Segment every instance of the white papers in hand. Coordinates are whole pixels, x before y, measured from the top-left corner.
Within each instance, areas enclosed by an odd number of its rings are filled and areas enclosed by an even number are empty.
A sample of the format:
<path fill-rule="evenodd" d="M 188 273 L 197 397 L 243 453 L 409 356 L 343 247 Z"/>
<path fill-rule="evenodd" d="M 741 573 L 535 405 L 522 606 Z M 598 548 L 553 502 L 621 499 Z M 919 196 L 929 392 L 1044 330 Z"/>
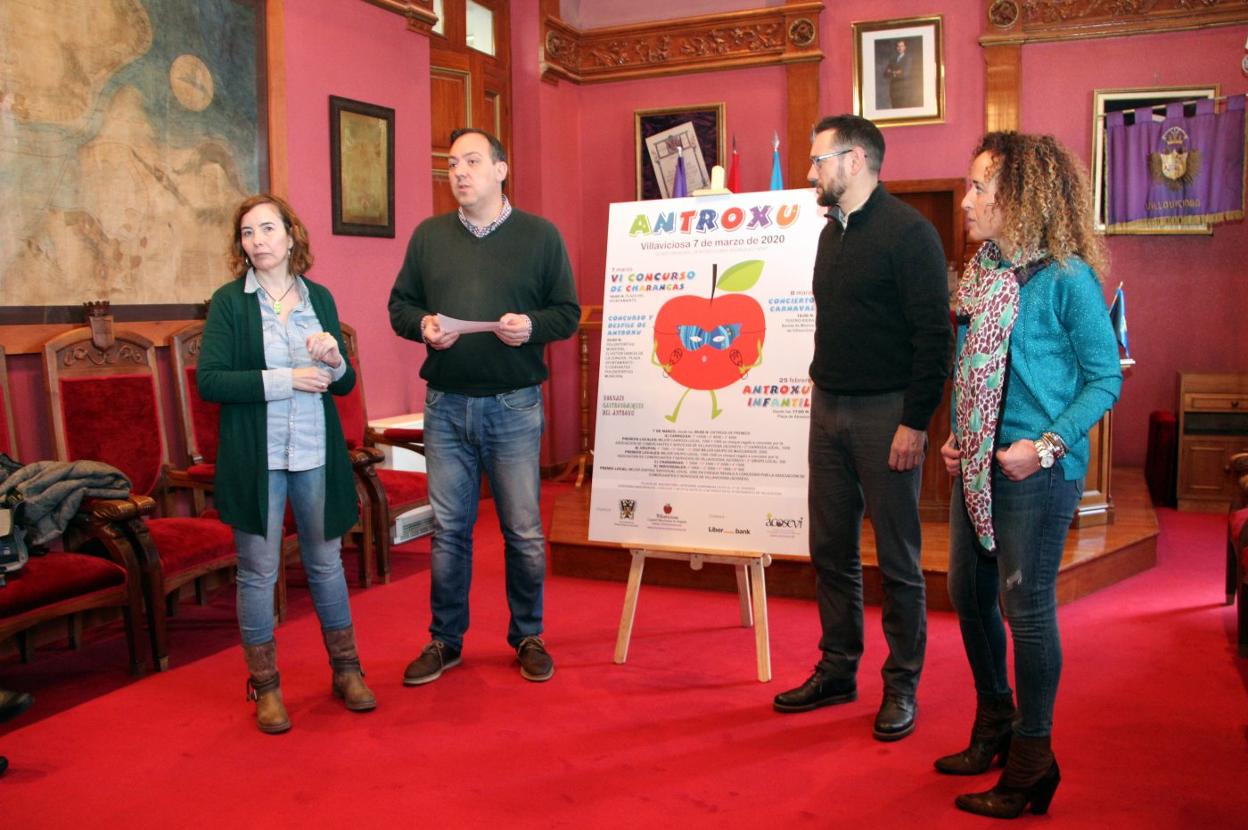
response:
<path fill-rule="evenodd" d="M 443 332 L 454 333 L 497 332 L 501 330 L 501 324 L 497 321 L 467 321 L 454 318 L 438 313 L 437 318 L 438 325 Z"/>

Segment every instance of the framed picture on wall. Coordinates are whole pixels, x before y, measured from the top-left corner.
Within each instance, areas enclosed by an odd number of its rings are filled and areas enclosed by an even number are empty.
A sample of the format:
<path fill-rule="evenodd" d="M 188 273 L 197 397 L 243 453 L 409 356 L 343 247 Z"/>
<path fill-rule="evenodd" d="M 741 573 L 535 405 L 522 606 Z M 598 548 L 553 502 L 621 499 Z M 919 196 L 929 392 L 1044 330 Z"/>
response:
<path fill-rule="evenodd" d="M 635 112 L 636 190 L 638 200 L 671 197 L 678 160 L 683 156 L 688 193 L 710 186 L 710 170 L 724 158 L 724 103 L 715 103 L 662 109 L 639 110 Z"/>
<path fill-rule="evenodd" d="M 942 25 L 944 16 L 935 16 L 852 23 L 852 34 L 854 54 L 853 90 L 854 112 L 881 127 L 943 122 L 945 118 L 945 86 Z"/>
<path fill-rule="evenodd" d="M 396 114 L 393 109 L 330 95 L 331 180 L 333 233 L 342 235 L 395 237 L 394 139 Z"/>
<path fill-rule="evenodd" d="M 1133 111 L 1134 120 L 1150 117 L 1156 121 L 1163 121 L 1165 104 L 1219 97 L 1219 85 L 1137 88 L 1093 90 L 1092 179 L 1094 216 L 1094 228 L 1098 233 L 1170 235 L 1212 235 L 1212 224 L 1190 225 L 1176 224 L 1107 231 L 1108 206 L 1106 166 L 1105 116 L 1110 113 Z"/>

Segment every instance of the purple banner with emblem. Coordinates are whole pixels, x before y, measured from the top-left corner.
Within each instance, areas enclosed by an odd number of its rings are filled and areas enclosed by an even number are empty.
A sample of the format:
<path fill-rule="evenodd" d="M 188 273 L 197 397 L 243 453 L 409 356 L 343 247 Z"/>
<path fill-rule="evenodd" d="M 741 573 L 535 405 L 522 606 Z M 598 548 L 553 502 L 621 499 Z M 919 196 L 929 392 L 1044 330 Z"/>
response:
<path fill-rule="evenodd" d="M 1167 104 L 1164 121 L 1152 121 L 1145 109 L 1138 111 L 1136 123 L 1127 125 L 1124 112 L 1106 114 L 1107 230 L 1111 232 L 1181 225 L 1197 225 L 1243 219 L 1245 183 L 1245 95 L 1228 97 L 1224 112 L 1215 112 L 1215 100 L 1196 100 L 1194 116 L 1184 116 L 1184 103 Z"/>

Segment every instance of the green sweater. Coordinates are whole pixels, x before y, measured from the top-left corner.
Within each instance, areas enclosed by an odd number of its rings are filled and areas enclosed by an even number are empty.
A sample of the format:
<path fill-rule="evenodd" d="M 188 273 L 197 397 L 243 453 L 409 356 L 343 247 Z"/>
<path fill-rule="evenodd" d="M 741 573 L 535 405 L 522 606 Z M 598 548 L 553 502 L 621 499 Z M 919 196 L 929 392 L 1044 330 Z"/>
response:
<path fill-rule="evenodd" d="M 263 536 L 267 527 L 268 485 L 266 403 L 261 371 L 266 369 L 260 308 L 255 296 L 244 293 L 245 279 L 236 279 L 220 287 L 212 296 L 195 380 L 202 399 L 222 403 L 213 500 L 224 522 L 244 532 Z M 326 540 L 342 536 L 358 521 L 358 506 L 354 477 L 337 410 L 330 395 L 322 395 L 325 415 L 326 445 L 326 495 L 324 519 Z M 334 335 L 344 358 L 347 353 L 334 301 L 328 290 L 304 276 L 313 309 L 324 330 Z M 347 395 L 355 385 L 355 374 L 349 363 L 345 374 L 328 387 L 332 395 Z"/>
<path fill-rule="evenodd" d="M 467 230 L 454 212 L 429 218 L 415 229 L 388 301 L 393 331 L 405 338 L 421 342 L 421 321 L 425 315 L 442 313 L 450 317 L 473 321 L 495 321 L 508 312 L 528 315 L 534 326 L 529 341 L 518 347 L 507 346 L 492 332 L 464 334 L 447 350 L 429 349 L 420 373 L 431 388 L 480 398 L 540 383 L 549 375 L 542 355 L 546 343 L 567 338 L 577 330 L 580 312 L 571 268 L 562 239 L 553 224 L 540 217 L 514 209 L 507 221 L 482 239 Z"/>

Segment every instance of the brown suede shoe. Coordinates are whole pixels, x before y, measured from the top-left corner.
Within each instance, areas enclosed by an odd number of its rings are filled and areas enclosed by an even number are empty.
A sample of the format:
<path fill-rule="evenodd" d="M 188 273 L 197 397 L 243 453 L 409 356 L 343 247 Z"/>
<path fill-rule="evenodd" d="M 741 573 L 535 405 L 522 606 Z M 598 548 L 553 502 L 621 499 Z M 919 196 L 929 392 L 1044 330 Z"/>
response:
<path fill-rule="evenodd" d="M 404 685 L 413 686 L 427 684 L 439 678 L 443 672 L 460 664 L 461 660 L 461 653 L 439 640 L 433 640 L 424 648 L 419 656 L 408 664 L 405 670 L 403 679 Z"/>
<path fill-rule="evenodd" d="M 548 681 L 553 675 L 554 671 L 553 660 L 548 653 L 541 638 L 536 636 L 530 636 L 523 639 L 517 647 L 517 655 L 520 665 L 520 673 L 525 679 L 536 682 Z"/>

